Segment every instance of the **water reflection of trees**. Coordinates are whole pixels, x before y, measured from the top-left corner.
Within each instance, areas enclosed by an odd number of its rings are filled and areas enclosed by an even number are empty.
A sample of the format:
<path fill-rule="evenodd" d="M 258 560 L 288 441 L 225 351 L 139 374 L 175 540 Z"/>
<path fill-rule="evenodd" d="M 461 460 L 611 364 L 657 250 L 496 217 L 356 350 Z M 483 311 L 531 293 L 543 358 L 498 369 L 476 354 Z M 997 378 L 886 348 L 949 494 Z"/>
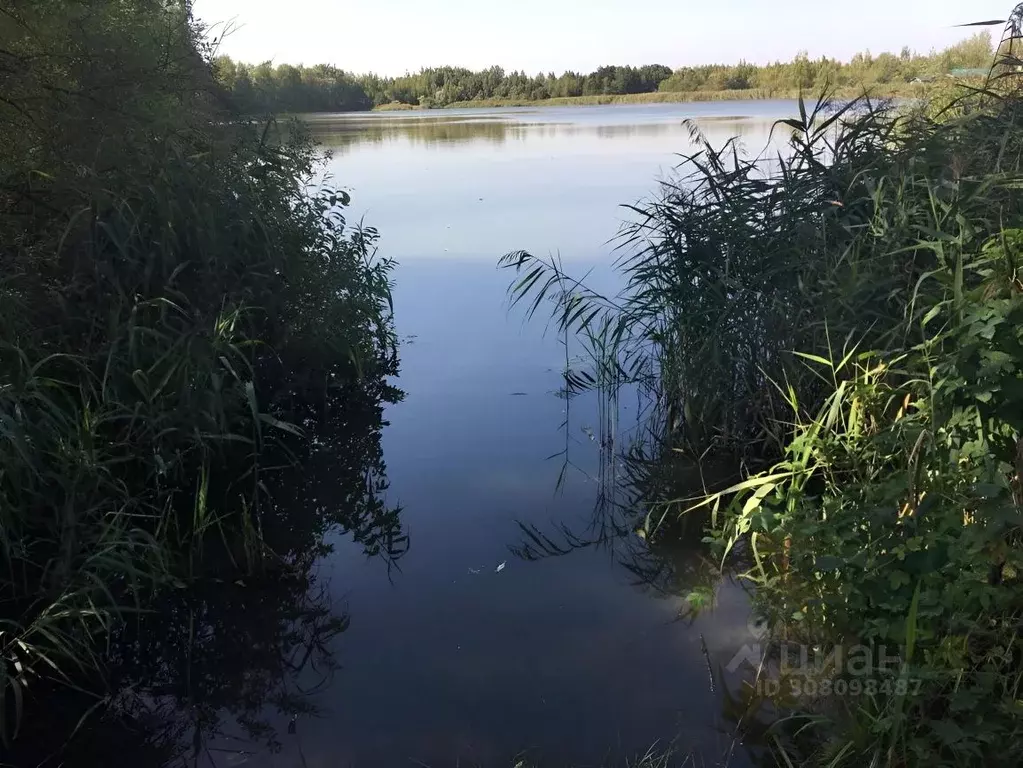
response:
<path fill-rule="evenodd" d="M 595 127 L 595 134 L 602 139 L 615 139 L 644 138 L 662 136 L 671 133 L 678 133 L 678 122 L 662 123 L 642 123 L 599 125 Z"/>
<path fill-rule="evenodd" d="M 402 139 L 414 145 L 437 145 L 476 142 L 502 144 L 507 141 L 524 138 L 528 125 L 501 120 L 462 120 L 419 118 L 381 118 L 374 119 L 311 123 L 310 127 L 313 137 L 321 144 L 333 150 L 343 152 L 354 146 L 362 144 L 381 144 Z"/>
<path fill-rule="evenodd" d="M 381 445 L 384 404 L 401 396 L 382 380 L 331 394 L 316 407 L 297 395 L 290 415 L 314 432 L 313 448 L 290 458 L 285 469 L 264 481 L 268 502 L 262 516 L 263 538 L 272 551 L 240 579 L 236 568 L 207 553 L 196 566 L 196 579 L 177 582 L 113 633 L 105 660 L 108 697 L 98 701 L 75 689 L 50 690 L 33 705 L 41 710 L 0 764 L 44 766 L 71 765 L 235 765 L 257 751 L 276 752 L 304 717 L 316 714 L 315 693 L 328 684 L 339 665 L 332 652 L 333 642 L 349 627 L 349 617 L 337 609 L 317 564 L 330 549 L 326 535 L 339 530 L 361 544 L 366 554 L 383 558 L 390 568 L 409 546 L 397 509 L 386 505 L 387 480 Z M 53 733 L 75 733 L 67 744 L 52 744 Z"/>
<path fill-rule="evenodd" d="M 594 475 L 571 457 L 576 441 L 570 437 L 570 415 L 562 425 L 566 436 L 565 449 L 559 456 L 564 463 L 558 484 L 564 483 L 568 472 L 577 472 L 596 484 L 598 491 L 592 513 L 584 525 L 557 524 L 546 528 L 520 522 L 521 541 L 511 547 L 514 554 L 527 561 L 564 556 L 581 549 L 601 549 L 633 576 L 633 585 L 663 597 L 685 597 L 694 592 L 709 592 L 722 576 L 719 564 L 707 555 L 704 539 L 707 516 L 684 512 L 686 502 L 707 487 L 725 482 L 734 474 L 731 468 L 703 464 L 675 451 L 660 448 L 656 435 L 661 434 L 650 409 L 640 415 L 630 440 L 623 445 L 624 432 L 619 422 L 619 393 L 609 397 L 606 392 L 599 395 L 598 430 L 590 439 L 599 445 L 599 462 Z M 569 382 L 562 394 L 571 409 L 573 386 Z"/>
<path fill-rule="evenodd" d="M 566 438 L 560 486 L 569 471 L 582 473 L 600 489 L 590 518 L 579 527 L 562 524 L 546 528 L 520 522 L 521 541 L 511 548 L 518 557 L 529 561 L 564 556 L 583 549 L 603 549 L 617 565 L 631 574 L 634 586 L 657 597 L 679 600 L 679 619 L 693 620 L 704 603 L 688 597 L 710 600 L 723 578 L 736 585 L 735 573 L 748 565 L 743 554 L 735 551 L 722 572 L 720 560 L 710 555 L 704 540 L 710 515 L 686 512 L 692 500 L 709 490 L 727 487 L 739 479 L 738 469 L 733 463 L 702 460 L 663 446 L 664 429 L 653 408 L 640 409 L 636 428 L 624 430 L 619 420 L 618 392 L 599 392 L 598 429 L 590 438 L 599 445 L 599 466 L 594 476 L 572 454 L 575 442 L 569 435 L 570 416 L 564 422 Z M 710 649 L 702 633 L 699 637 L 704 660 L 694 659 L 694 663 L 706 663 L 711 687 L 721 707 L 717 724 L 723 737 L 722 752 L 716 755 L 722 765 L 767 765 L 772 724 L 778 720 L 779 702 L 764 696 L 745 667 L 734 675 L 725 668 L 736 648 L 728 647 L 724 656 Z M 571 403 L 574 388 L 570 381 L 561 394 Z"/>
<path fill-rule="evenodd" d="M 663 137 L 674 133 L 685 136 L 680 127 L 682 120 L 669 121 L 604 124 L 580 122 L 545 122 L 488 116 L 472 117 L 388 117 L 371 118 L 342 118 L 312 120 L 307 124 L 313 136 L 321 145 L 342 153 L 360 144 L 381 144 L 402 139 L 414 145 L 430 146 L 479 142 L 499 145 L 511 141 L 588 135 L 610 140 Z M 736 118 L 706 120 L 710 134 L 720 125 L 727 125 L 728 135 L 741 137 L 751 131 L 766 131 L 770 124 Z"/>

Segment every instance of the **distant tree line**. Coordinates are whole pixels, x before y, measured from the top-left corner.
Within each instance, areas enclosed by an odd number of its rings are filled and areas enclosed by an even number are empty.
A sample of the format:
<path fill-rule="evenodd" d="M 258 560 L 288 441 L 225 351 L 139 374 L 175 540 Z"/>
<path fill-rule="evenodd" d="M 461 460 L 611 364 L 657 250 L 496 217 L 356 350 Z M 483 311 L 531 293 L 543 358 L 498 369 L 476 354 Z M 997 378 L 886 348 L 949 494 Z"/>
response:
<path fill-rule="evenodd" d="M 664 65 L 628 66 L 604 66 L 587 75 L 574 72 L 529 75 L 521 71 L 508 72 L 497 66 L 478 71 L 455 67 L 436 67 L 397 77 L 384 77 L 373 74 L 357 75 L 329 65 L 303 66 L 241 63 L 224 56 L 216 58 L 216 73 L 239 109 L 249 113 L 280 112 L 357 111 L 392 103 L 436 108 L 459 102 L 499 99 L 539 101 L 548 98 L 664 92 L 691 92 L 760 89 L 767 91 L 820 88 L 826 84 L 841 87 L 905 84 L 944 76 L 957 69 L 983 68 L 990 64 L 994 53 L 990 34 L 984 31 L 942 51 L 918 54 L 905 47 L 899 54 L 860 52 L 848 62 L 828 58 L 812 59 L 803 51 L 791 61 L 757 65 L 742 61 L 733 65 L 706 65 L 672 70 Z"/>
<path fill-rule="evenodd" d="M 981 32 L 941 51 L 919 54 L 905 46 L 899 54 L 887 53 L 872 55 L 869 51 L 857 54 L 848 62 L 827 58 L 811 59 L 806 52 L 801 52 L 790 62 L 778 62 L 761 66 L 743 62 L 733 65 L 711 65 L 681 68 L 659 83 L 659 91 L 680 92 L 761 89 L 765 91 L 820 88 L 828 85 L 839 87 L 868 87 L 876 85 L 896 85 L 936 79 L 960 69 L 977 69 L 989 67 L 995 57 L 990 32 Z"/>

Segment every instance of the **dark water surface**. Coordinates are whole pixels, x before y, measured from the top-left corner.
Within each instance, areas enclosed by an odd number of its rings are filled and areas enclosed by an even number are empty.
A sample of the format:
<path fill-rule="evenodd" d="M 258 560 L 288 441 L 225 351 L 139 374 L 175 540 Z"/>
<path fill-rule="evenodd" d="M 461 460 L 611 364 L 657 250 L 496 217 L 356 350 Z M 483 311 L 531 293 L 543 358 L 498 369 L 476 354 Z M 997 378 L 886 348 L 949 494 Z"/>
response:
<path fill-rule="evenodd" d="M 336 419 L 331 446 L 296 484 L 290 503 L 318 522 L 281 534 L 302 563 L 293 576 L 263 584 L 225 585 L 223 596 L 203 599 L 200 612 L 176 610 L 181 622 L 159 631 L 153 648 L 135 643 L 143 667 L 127 673 L 128 704 L 138 722 L 171 720 L 182 748 L 172 764 L 280 766 L 511 765 L 522 750 L 549 765 L 591 765 L 641 754 L 656 741 L 698 755 L 697 765 L 749 765 L 720 669 L 749 638 L 746 593 L 729 579 L 720 580 L 700 549 L 698 531 L 677 544 L 649 549 L 630 527 L 598 505 L 601 434 L 596 399 L 557 397 L 567 353 L 559 338 L 509 308 L 505 293 L 512 275 L 495 267 L 501 254 L 518 249 L 560 254 L 572 272 L 594 269 L 592 282 L 613 288 L 611 239 L 628 212 L 618 206 L 655 193 L 656 185 L 691 147 L 689 118 L 717 145 L 737 134 L 751 151 L 767 146 L 773 121 L 796 111 L 792 102 L 721 103 L 316 117 L 314 133 L 334 155 L 328 170 L 353 195 L 352 217 L 381 230 L 380 253 L 400 261 L 394 298 L 398 333 L 403 339 L 400 376 L 392 381 L 406 396 L 381 411 L 379 390 Z M 717 584 L 714 609 L 685 619 L 686 595 L 701 584 Z M 524 532 L 532 526 L 565 554 L 541 557 Z M 638 404 L 621 402 L 618 446 L 627 440 Z M 328 554 L 315 549 L 324 525 L 331 524 Z M 562 475 L 563 455 L 567 445 L 573 465 Z M 396 557 L 364 554 L 390 548 Z"/>
<path fill-rule="evenodd" d="M 383 444 L 390 486 L 388 498 L 402 504 L 412 546 L 389 581 L 383 563 L 363 560 L 341 543 L 327 564 L 335 596 L 344 596 L 353 623 L 336 647 L 343 669 L 322 696 L 323 718 L 299 723 L 306 756 L 323 764 L 398 764 L 411 758 L 433 765 L 454 765 L 459 759 L 505 765 L 518 750 L 529 749 L 555 763 L 594 763 L 606 755 L 629 756 L 677 736 L 679 749 L 698 751 L 708 764 L 743 764 L 718 692 L 712 692 L 701 635 L 715 664 L 724 663 L 746 638 L 745 596 L 736 586 L 722 586 L 716 610 L 689 623 L 677 620 L 688 590 L 683 575 L 700 556 L 698 549 L 663 556 L 665 568 L 647 583 L 630 570 L 623 547 L 593 547 L 555 558 L 526 562 L 508 550 L 523 541 L 520 521 L 554 533 L 558 523 L 584 534 L 593 519 L 598 484 L 582 472 L 569 471 L 560 494 L 555 491 L 563 460 L 546 458 L 565 448 L 565 401 L 557 397 L 566 350 L 538 321 L 527 325 L 504 297 L 511 274 L 494 268 L 501 254 L 515 249 L 559 253 L 574 272 L 597 268 L 591 281 L 611 285 L 606 270 L 625 203 L 647 196 L 693 144 L 683 120 L 691 117 L 716 145 L 736 135 L 754 152 L 767 146 L 773 120 L 794 113 L 794 104 L 754 102 L 616 107 L 354 116 L 317 123 L 317 135 L 335 154 L 329 168 L 338 183 L 352 190 L 354 211 L 382 233 L 381 252 L 400 261 L 395 299 L 398 332 L 413 339 L 402 348 L 400 385 L 407 400 L 388 409 Z M 598 425 L 593 401 L 573 401 L 569 432 L 572 460 L 595 475 L 598 449 L 586 433 Z"/>

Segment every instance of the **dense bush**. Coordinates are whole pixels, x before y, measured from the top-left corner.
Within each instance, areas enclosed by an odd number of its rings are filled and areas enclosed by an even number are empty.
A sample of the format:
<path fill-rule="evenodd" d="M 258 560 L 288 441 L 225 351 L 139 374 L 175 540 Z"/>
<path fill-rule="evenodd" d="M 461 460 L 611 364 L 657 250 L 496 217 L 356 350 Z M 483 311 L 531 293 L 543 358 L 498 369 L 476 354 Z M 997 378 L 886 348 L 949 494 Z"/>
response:
<path fill-rule="evenodd" d="M 303 395 L 320 399 L 349 381 L 394 367 L 389 304 L 389 263 L 374 260 L 374 232 L 345 226 L 345 194 L 306 188 L 317 158 L 299 130 L 235 121 L 213 76 L 209 49 L 185 2 L 157 0 L 42 0 L 10 5 L 0 16 L 0 383 L 0 702 L 16 699 L 36 674 L 63 674 L 69 659 L 85 664 L 92 656 L 92 633 L 109 628 L 118 604 L 199 558 L 203 532 L 219 528 L 234 555 L 258 561 L 263 450 L 280 435 L 300 435 L 274 404 Z"/>
<path fill-rule="evenodd" d="M 577 386 L 638 380 L 649 386 L 665 416 L 664 445 L 699 464 L 711 456 L 732 455 L 746 472 L 745 480 L 709 495 L 671 500 L 669 509 L 712 510 L 712 540 L 724 558 L 740 546 L 777 641 L 825 652 L 862 645 L 875 655 L 866 669 L 813 670 L 815 692 L 859 684 L 859 696 L 798 695 L 777 701 L 796 716 L 777 722 L 770 736 L 786 765 L 879 766 L 1004 764 L 1023 749 L 1023 729 L 1019 720 L 1023 557 L 1023 334 L 1023 261 L 1023 140 L 1018 129 L 1023 110 L 1017 55 L 1023 5 L 1012 16 L 1002 56 L 984 87 L 898 112 L 861 101 L 830 109 L 825 102 L 776 127 L 792 134 L 789 151 L 778 158 L 744 158 L 737 150 L 703 145 L 656 202 L 635 207 L 620 263 L 629 283 L 623 295 L 605 299 L 566 278 L 556 265 L 519 252 L 505 261 L 522 273 L 512 292 L 537 308 L 550 296 L 561 327 L 582 332 L 595 351 L 596 371 L 570 374 Z M 768 656 L 759 674 L 778 668 L 779 656 Z M 884 668 L 882 650 L 898 662 Z"/>

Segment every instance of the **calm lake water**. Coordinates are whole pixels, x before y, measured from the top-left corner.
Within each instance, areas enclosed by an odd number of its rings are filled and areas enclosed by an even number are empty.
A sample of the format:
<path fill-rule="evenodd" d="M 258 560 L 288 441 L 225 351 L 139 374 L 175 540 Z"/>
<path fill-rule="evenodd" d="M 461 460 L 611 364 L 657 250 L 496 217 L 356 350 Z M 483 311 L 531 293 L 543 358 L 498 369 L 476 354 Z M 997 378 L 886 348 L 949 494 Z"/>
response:
<path fill-rule="evenodd" d="M 699 550 L 664 553 L 660 569 L 638 578 L 634 546 L 590 547 L 546 559 L 525 562 L 510 551 L 524 541 L 520 523 L 532 524 L 556 537 L 558 524 L 585 536 L 594 520 L 598 447 L 586 437 L 597 421 L 593 400 L 574 401 L 567 429 L 573 463 L 559 493 L 557 485 L 566 437 L 566 403 L 557 396 L 566 353 L 558 338 L 507 305 L 506 292 L 512 273 L 495 268 L 500 255 L 516 249 L 558 254 L 579 274 L 596 267 L 590 281 L 611 286 L 612 239 L 627 211 L 619 207 L 649 195 L 691 149 L 689 118 L 717 145 L 736 135 L 751 152 L 766 148 L 774 121 L 798 112 L 789 101 L 344 116 L 317 120 L 316 135 L 334 154 L 328 170 L 353 196 L 352 212 L 381 231 L 380 253 L 400 260 L 394 302 L 398 332 L 405 338 L 398 384 L 408 396 L 387 410 L 383 446 L 390 486 L 387 499 L 401 503 L 412 546 L 390 579 L 383 562 L 362 559 L 342 542 L 327 563 L 333 593 L 346 604 L 352 623 L 336 646 L 343 669 L 322 696 L 323 717 L 300 724 L 305 756 L 322 764 L 394 765 L 413 759 L 433 766 L 472 762 L 506 766 L 520 749 L 558 764 L 593 764 L 605 757 L 641 755 L 654 741 L 676 738 L 679 749 L 697 751 L 707 764 L 746 764 L 718 690 L 712 691 L 707 662 L 723 666 L 748 638 L 745 594 L 735 585 L 721 587 L 716 608 L 690 623 L 679 619 L 688 585 Z"/>
<path fill-rule="evenodd" d="M 243 586 L 217 603 L 206 597 L 178 630 L 164 629 L 153 649 L 139 654 L 152 666 L 124 675 L 138 720 L 172 711 L 191 761 L 213 765 L 295 766 L 510 765 L 522 751 L 548 765 L 593 765 L 643 754 L 654 742 L 696 755 L 696 765 L 751 766 L 750 752 L 736 735 L 739 713 L 727 694 L 735 678 L 723 670 L 741 647 L 755 641 L 747 627 L 748 597 L 738 582 L 717 576 L 693 532 L 674 545 L 650 548 L 630 530 L 634 524 L 602 507 L 600 425 L 594 397 L 559 398 L 567 352 L 560 339 L 507 305 L 506 291 L 513 274 L 496 268 L 500 255 L 517 249 L 561 255 L 569 269 L 613 289 L 613 238 L 627 211 L 620 206 L 651 195 L 692 145 L 689 119 L 717 146 L 736 135 L 754 153 L 768 146 L 774 121 L 797 112 L 790 101 L 317 116 L 314 135 L 334 154 L 327 168 L 335 183 L 353 194 L 349 219 L 380 229 L 380 254 L 397 259 L 395 307 L 402 370 L 392 382 L 405 396 L 380 411 L 373 397 L 340 420 L 332 446 L 309 471 L 316 479 L 293 493 L 297 507 L 336 508 L 345 529 L 328 531 L 329 554 L 312 550 L 316 535 L 287 540 L 289 549 L 305 553 L 306 575 L 279 588 Z M 695 586 L 716 585 L 714 609 L 687 617 L 685 598 Z M 382 530 L 401 524 L 396 556 L 370 555 Z M 637 421 L 637 403 L 621 402 L 618 447 Z M 179 635 L 194 638 L 176 657 L 166 651 Z"/>

